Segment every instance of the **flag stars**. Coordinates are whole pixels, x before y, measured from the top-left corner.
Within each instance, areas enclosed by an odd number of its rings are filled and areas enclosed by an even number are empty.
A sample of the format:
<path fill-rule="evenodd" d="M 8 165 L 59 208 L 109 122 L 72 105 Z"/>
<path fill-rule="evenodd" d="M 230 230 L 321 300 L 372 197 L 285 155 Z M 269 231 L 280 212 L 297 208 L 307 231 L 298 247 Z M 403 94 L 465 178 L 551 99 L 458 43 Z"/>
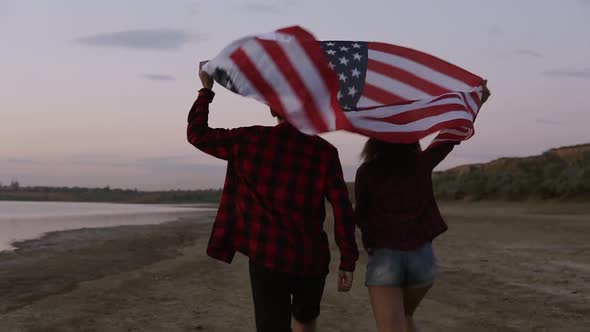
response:
<path fill-rule="evenodd" d="M 328 64 L 338 78 L 339 89 L 334 96 L 343 111 L 356 111 L 356 105 L 358 98 L 362 95 L 363 85 L 363 78 L 365 74 L 365 70 L 367 58 L 366 44 L 359 42 L 350 42 L 326 41 L 320 43 L 326 56 Z"/>
<path fill-rule="evenodd" d="M 344 73 L 340 73 L 339 76 L 339 80 L 345 82 L 346 82 L 347 78 L 347 77 Z"/>

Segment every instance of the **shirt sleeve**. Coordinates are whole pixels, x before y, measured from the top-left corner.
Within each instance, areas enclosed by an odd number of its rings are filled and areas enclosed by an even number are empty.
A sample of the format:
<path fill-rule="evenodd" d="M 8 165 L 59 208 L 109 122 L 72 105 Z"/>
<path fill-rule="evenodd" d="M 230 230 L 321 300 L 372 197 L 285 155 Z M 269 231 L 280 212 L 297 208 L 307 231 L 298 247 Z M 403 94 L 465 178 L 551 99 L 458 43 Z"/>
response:
<path fill-rule="evenodd" d="M 452 141 L 429 146 L 422 154 L 421 157 L 429 168 L 432 170 L 446 158 L 446 157 L 453 149 L 459 142 Z"/>
<path fill-rule="evenodd" d="M 212 90 L 203 88 L 199 92 L 198 98 L 194 103 L 189 113 L 188 119 L 187 136 L 189 143 L 204 152 L 215 157 L 226 160 L 230 158 L 234 144 L 240 140 L 243 135 L 243 128 L 229 129 L 209 128 L 208 123 L 209 105 L 212 101 L 215 94 Z"/>
<path fill-rule="evenodd" d="M 353 272 L 355 269 L 355 265 L 359 255 L 355 235 L 355 223 L 351 204 L 347 187 L 343 177 L 342 169 L 337 151 L 334 148 L 334 153 L 330 160 L 330 165 L 327 176 L 327 198 L 332 206 L 334 218 L 334 232 L 335 240 L 341 255 L 340 270 Z"/>

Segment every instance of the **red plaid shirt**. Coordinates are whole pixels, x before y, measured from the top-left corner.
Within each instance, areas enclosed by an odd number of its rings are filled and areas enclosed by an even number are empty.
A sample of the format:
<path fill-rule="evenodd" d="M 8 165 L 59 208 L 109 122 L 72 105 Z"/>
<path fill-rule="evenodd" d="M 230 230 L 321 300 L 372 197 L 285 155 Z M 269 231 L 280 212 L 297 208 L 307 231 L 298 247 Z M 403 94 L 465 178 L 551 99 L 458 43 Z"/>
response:
<path fill-rule="evenodd" d="M 385 248 L 401 250 L 415 250 L 448 229 L 440 213 L 434 196 L 432 184 L 432 171 L 452 150 L 456 142 L 450 142 L 431 147 L 412 158 L 390 162 L 371 162 L 363 163 L 357 171 L 355 182 L 355 193 L 356 201 L 355 212 L 358 226 L 362 229 L 364 248 Z"/>
<path fill-rule="evenodd" d="M 336 148 L 318 136 L 307 136 L 285 122 L 274 127 L 257 126 L 232 129 L 215 129 L 208 126 L 208 107 L 214 96 L 212 90 L 202 89 L 189 114 L 187 134 L 190 143 L 205 153 L 228 161 L 226 177 L 222 196 L 207 251 L 211 257 L 230 263 L 237 250 L 250 258 L 253 263 L 274 270 L 300 275 L 314 275 L 328 273 L 330 254 L 328 238 L 323 228 L 325 216 L 325 197 L 333 206 L 335 239 L 341 254 L 340 269 L 353 272 L 358 257 L 353 213 Z"/>

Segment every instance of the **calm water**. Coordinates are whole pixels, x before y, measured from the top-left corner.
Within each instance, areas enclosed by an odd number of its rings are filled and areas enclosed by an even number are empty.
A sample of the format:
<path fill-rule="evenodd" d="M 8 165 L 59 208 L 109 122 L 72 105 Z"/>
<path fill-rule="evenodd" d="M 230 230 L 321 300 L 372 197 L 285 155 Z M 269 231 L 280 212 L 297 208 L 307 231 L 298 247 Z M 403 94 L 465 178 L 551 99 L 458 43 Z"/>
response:
<path fill-rule="evenodd" d="M 24 202 L 0 201 L 0 251 L 14 249 L 11 243 L 15 241 L 36 238 L 47 232 L 53 231 L 86 228 L 109 227 L 122 225 L 155 224 L 174 220 L 183 216 L 188 216 L 196 212 L 211 210 L 211 208 L 205 207 L 162 205 L 145 205 L 98 203 L 43 202 Z"/>

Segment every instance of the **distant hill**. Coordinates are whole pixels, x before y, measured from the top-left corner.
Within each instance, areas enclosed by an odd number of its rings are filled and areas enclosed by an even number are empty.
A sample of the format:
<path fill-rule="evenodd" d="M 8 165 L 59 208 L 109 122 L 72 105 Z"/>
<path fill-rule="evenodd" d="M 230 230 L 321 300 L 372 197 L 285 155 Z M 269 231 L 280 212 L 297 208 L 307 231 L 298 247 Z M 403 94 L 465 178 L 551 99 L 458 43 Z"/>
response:
<path fill-rule="evenodd" d="M 466 165 L 433 174 L 434 191 L 438 199 L 445 200 L 505 200 L 512 201 L 558 199 L 563 200 L 579 200 L 590 201 L 590 144 L 579 145 L 552 149 L 540 155 L 521 158 L 503 158 L 487 163 Z M 221 197 L 221 189 L 182 191 L 178 190 L 151 192 L 143 192 L 135 190 L 102 188 L 32 187 L 21 187 L 14 181 L 11 185 L 0 186 L 0 200 L 59 201 L 114 202 L 127 203 L 218 203 Z M 354 183 L 348 183 L 349 191 L 354 201 Z"/>
<path fill-rule="evenodd" d="M 0 201 L 58 201 L 81 202 L 103 202 L 157 204 L 160 203 L 177 204 L 184 203 L 216 203 L 220 201 L 221 195 L 221 189 L 197 190 L 190 191 L 186 190 L 178 190 L 146 192 L 128 189 L 96 188 L 62 187 L 21 187 L 16 181 L 7 186 L 0 186 Z"/>
<path fill-rule="evenodd" d="M 435 172 L 433 179 L 435 193 L 438 199 L 449 200 L 469 199 L 474 200 L 509 200 L 548 199 L 590 199 L 590 144 L 585 144 L 552 149 L 540 155 L 521 158 L 502 158 L 488 163 L 459 166 L 442 172 Z"/>

